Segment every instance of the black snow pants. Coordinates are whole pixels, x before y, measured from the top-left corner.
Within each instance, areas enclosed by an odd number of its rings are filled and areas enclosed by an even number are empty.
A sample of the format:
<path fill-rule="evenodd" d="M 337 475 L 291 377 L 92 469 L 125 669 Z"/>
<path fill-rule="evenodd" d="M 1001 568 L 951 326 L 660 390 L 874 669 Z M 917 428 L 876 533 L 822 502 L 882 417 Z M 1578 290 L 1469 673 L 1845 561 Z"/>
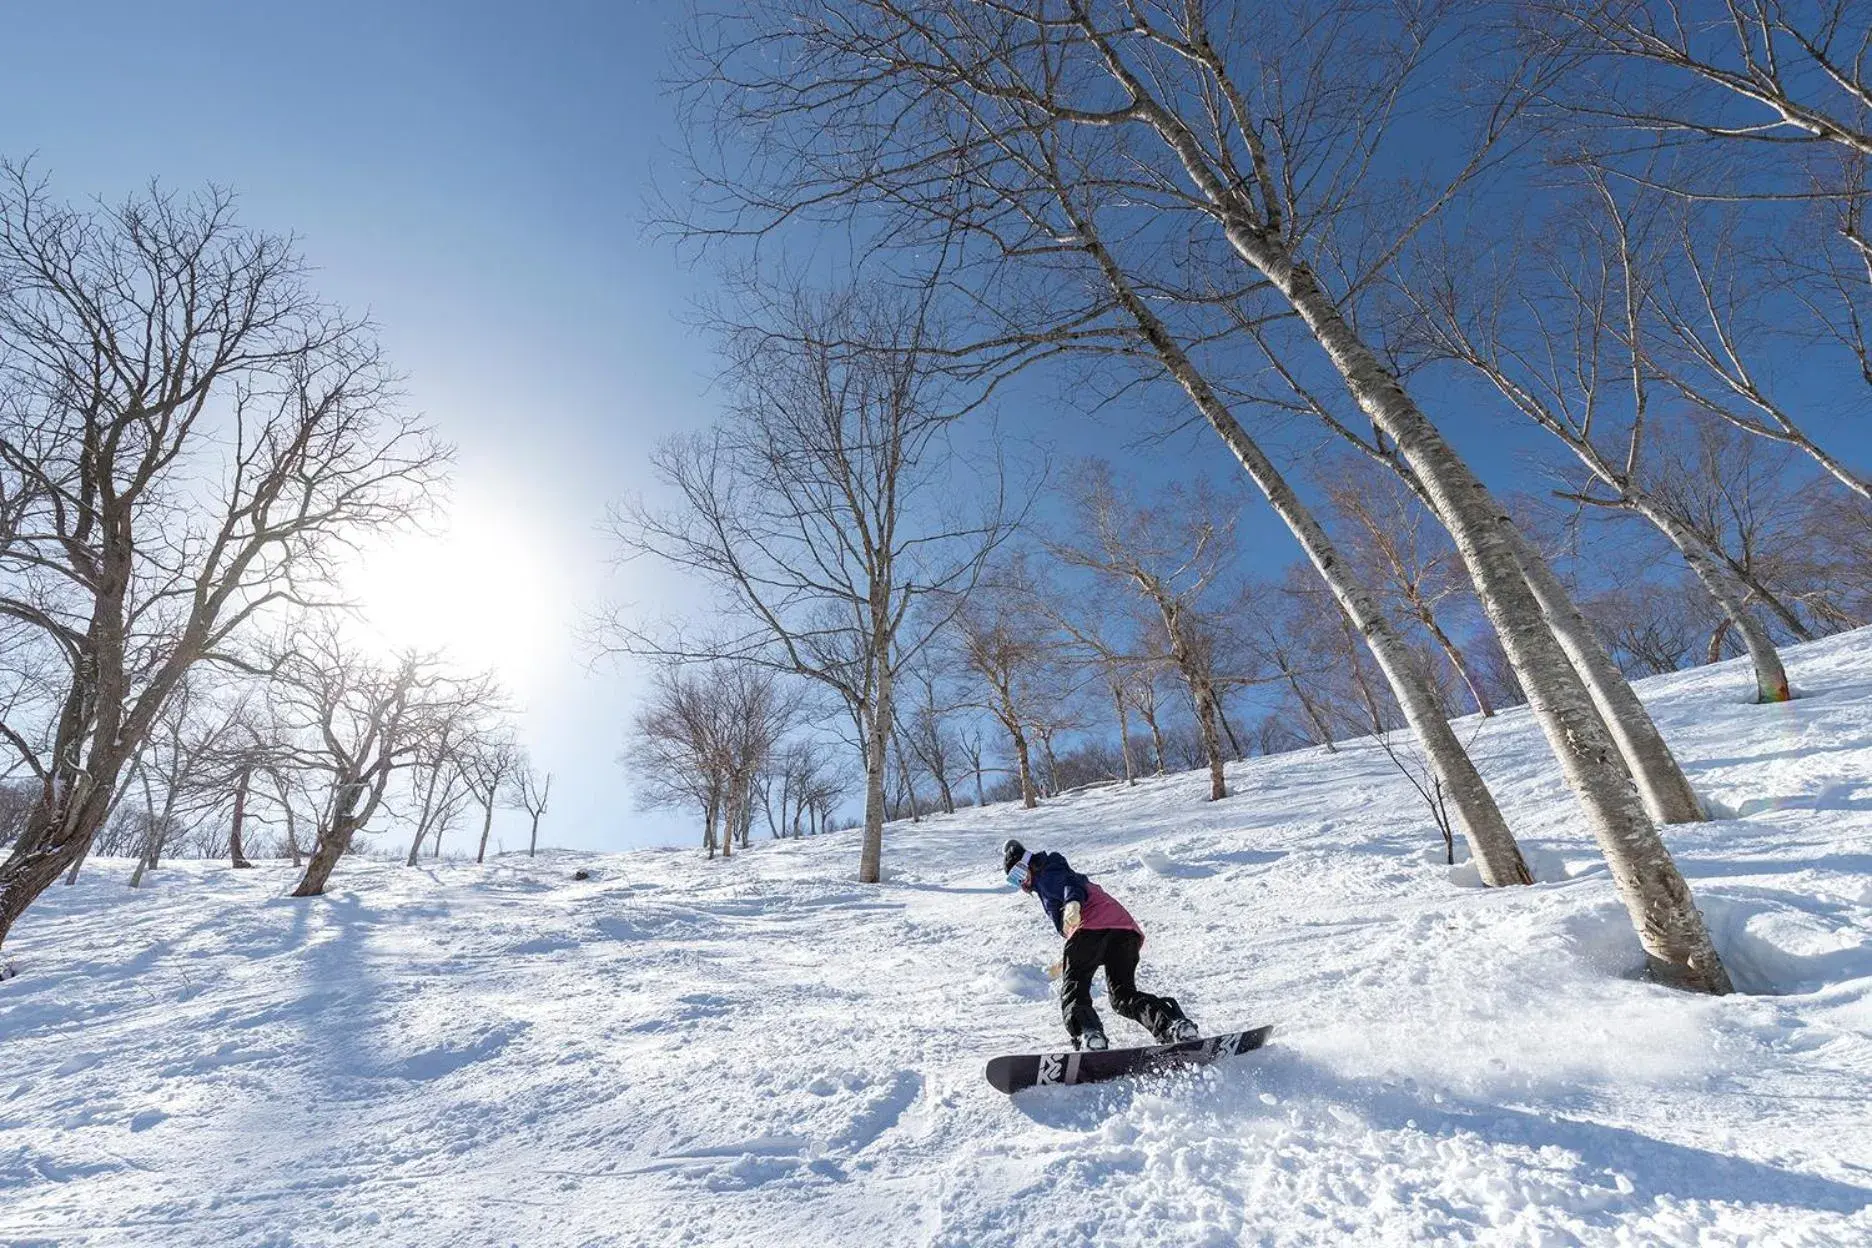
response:
<path fill-rule="evenodd" d="M 1185 1016 L 1174 998 L 1151 995 L 1138 990 L 1135 977 L 1143 938 L 1138 932 L 1122 929 L 1078 930 L 1065 944 L 1062 972 L 1061 1004 L 1066 1028 L 1075 1040 L 1085 1032 L 1103 1032 L 1103 1025 L 1091 1002 L 1092 977 L 1101 967 L 1105 970 L 1110 1003 L 1116 1012 L 1145 1026 L 1160 1043 L 1168 1042 L 1170 1026 Z"/>

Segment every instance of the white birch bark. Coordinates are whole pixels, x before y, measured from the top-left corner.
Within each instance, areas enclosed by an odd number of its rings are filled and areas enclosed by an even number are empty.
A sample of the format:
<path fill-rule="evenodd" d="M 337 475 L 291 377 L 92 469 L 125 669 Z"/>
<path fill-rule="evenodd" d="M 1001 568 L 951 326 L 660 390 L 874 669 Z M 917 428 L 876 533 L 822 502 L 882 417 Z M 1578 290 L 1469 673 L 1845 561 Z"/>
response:
<path fill-rule="evenodd" d="M 1107 251 L 1082 230 L 1113 291 L 1178 384 L 1226 444 L 1301 545 L 1308 558 L 1365 639 L 1428 756 L 1432 768 L 1456 808 L 1482 881 L 1490 887 L 1534 882 L 1497 803 L 1410 660 L 1409 649 L 1379 607 L 1374 596 L 1349 575 L 1350 565 L 1338 554 L 1323 527 L 1195 367 L 1176 340 L 1136 294 Z"/>
<path fill-rule="evenodd" d="M 891 724 L 894 720 L 893 681 L 887 640 L 877 659 L 875 699 L 868 708 L 867 739 L 865 746 L 866 794 L 864 827 L 858 882 L 875 883 L 881 881 L 881 855 L 883 827 L 885 820 L 885 793 Z"/>
<path fill-rule="evenodd" d="M 1519 534 L 1511 520 L 1374 353 L 1345 320 L 1306 267 L 1239 228 L 1230 230 L 1231 241 L 1250 263 L 1275 283 L 1326 351 L 1358 407 L 1394 441 L 1446 522 L 1546 736 L 1582 804 L 1655 973 L 1664 982 L 1715 993 L 1733 990 L 1687 886 L 1646 811 L 1639 790 L 1593 698 L 1535 596 L 1517 550 Z"/>
<path fill-rule="evenodd" d="M 1741 637 L 1752 662 L 1757 688 L 1758 703 L 1786 702 L 1791 697 L 1789 683 L 1775 644 L 1747 606 L 1748 591 L 1698 535 L 1642 495 L 1627 504 L 1665 533 L 1724 613 L 1731 626 Z"/>
<path fill-rule="evenodd" d="M 1546 559 L 1510 524 L 1507 532 L 1541 612 L 1591 696 L 1630 771 L 1648 813 L 1661 824 L 1700 822 L 1707 817 L 1699 798 L 1649 714 Z"/>

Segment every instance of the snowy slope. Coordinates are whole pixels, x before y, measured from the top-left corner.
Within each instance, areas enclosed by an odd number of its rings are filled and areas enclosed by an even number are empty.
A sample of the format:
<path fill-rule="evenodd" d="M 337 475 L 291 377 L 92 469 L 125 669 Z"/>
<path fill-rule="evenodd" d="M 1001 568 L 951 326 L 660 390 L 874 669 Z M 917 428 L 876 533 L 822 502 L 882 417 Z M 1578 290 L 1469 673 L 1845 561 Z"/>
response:
<path fill-rule="evenodd" d="M 1543 881 L 1531 890 L 1481 891 L 1467 867 L 1448 868 L 1415 799 L 1369 743 L 1233 766 L 1233 799 L 1208 805 L 1197 774 L 1079 795 L 1027 812 L 1007 806 L 888 829 L 885 885 L 850 884 L 857 846 L 849 834 L 774 845 L 713 865 L 686 851 L 551 856 L 422 870 L 347 861 L 325 901 L 285 901 L 287 872 L 177 863 L 131 894 L 122 864 L 103 864 L 33 909 L 7 948 L 22 977 L 0 986 L 0 1243 L 79 1245 L 1150 1245 L 1478 1243 L 1872 1244 L 1872 630 L 1791 651 L 1794 705 L 1748 706 L 1748 674 L 1732 664 L 1649 682 L 1645 691 L 1702 791 L 1732 817 L 1668 834 L 1746 994 L 1719 1001 L 1678 995 L 1633 979 L 1637 943 L 1523 712 L 1489 723 L 1475 747 Z M 1008 835 L 1063 850 L 1128 904 L 1151 932 L 1141 978 L 1211 1025 L 1278 1023 L 1273 1047 L 1192 1076 L 1001 1097 L 981 1079 L 986 1055 L 1057 1044 L 1061 1033 L 1043 973 L 1057 946 L 1034 905 L 998 886 L 998 845 Z M 1117 1042 L 1143 1038 L 1129 1022 L 1108 1019 Z"/>

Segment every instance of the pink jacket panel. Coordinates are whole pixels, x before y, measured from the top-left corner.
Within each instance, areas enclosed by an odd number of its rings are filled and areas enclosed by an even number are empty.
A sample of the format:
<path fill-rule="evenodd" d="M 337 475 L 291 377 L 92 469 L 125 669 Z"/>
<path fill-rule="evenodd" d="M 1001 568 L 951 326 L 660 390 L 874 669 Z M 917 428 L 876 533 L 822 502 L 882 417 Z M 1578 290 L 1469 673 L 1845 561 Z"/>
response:
<path fill-rule="evenodd" d="M 1081 905 L 1081 928 L 1087 930 L 1130 930 L 1142 934 L 1142 929 L 1124 907 L 1095 883 L 1087 883 L 1087 900 Z"/>

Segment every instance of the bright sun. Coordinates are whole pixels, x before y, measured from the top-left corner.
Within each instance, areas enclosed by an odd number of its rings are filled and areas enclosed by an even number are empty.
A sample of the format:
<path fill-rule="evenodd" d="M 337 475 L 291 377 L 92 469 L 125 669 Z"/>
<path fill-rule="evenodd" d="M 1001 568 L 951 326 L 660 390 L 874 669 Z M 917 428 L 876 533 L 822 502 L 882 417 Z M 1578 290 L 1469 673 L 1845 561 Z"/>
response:
<path fill-rule="evenodd" d="M 362 553 L 356 570 L 345 579 L 348 595 L 361 606 L 367 622 L 389 647 L 443 650 L 462 665 L 493 669 L 512 692 L 521 693 L 554 655 L 564 652 L 570 620 L 566 587 L 559 583 L 553 549 L 527 515 L 492 500 L 456 496 L 445 528 L 434 534 L 408 534 Z"/>

